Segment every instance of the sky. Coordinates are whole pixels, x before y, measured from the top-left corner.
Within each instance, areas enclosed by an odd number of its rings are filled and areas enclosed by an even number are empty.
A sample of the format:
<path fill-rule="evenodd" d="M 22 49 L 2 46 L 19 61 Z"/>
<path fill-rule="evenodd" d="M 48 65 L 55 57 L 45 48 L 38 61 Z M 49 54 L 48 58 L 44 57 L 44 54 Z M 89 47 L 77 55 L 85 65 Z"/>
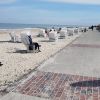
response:
<path fill-rule="evenodd" d="M 100 24 L 100 0 L 0 0 L 0 23 L 15 23 L 32 24 L 55 24 L 72 25 L 91 25 Z"/>

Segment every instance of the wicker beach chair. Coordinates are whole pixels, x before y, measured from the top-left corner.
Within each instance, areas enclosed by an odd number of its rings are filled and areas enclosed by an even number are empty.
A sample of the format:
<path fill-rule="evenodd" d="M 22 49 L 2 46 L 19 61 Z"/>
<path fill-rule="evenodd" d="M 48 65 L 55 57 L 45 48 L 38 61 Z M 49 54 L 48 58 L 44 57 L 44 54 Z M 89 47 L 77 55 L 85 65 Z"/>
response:
<path fill-rule="evenodd" d="M 40 29 L 39 32 L 38 36 L 43 37 L 47 37 L 47 34 L 46 34 L 44 29 Z"/>
<path fill-rule="evenodd" d="M 75 28 L 74 31 L 74 33 L 78 34 L 79 33 L 79 29 L 77 28 Z"/>
<path fill-rule="evenodd" d="M 67 30 L 61 30 L 59 34 L 61 35 L 59 36 L 61 39 L 65 39 L 67 34 Z"/>
<path fill-rule="evenodd" d="M 74 34 L 74 28 L 68 28 L 67 31 L 68 36 L 73 36 Z"/>
<path fill-rule="evenodd" d="M 21 34 L 21 39 L 22 43 L 26 46 L 27 50 L 27 52 L 34 52 L 35 50 L 34 45 L 31 45 L 30 44 L 29 38 L 27 34 L 25 33 L 21 33 L 20 36 Z M 31 50 L 30 47 L 30 45 L 31 46 Z"/>
<path fill-rule="evenodd" d="M 14 33 L 16 32 L 13 32 L 9 33 L 9 34 L 11 38 L 11 40 L 9 41 L 16 43 L 21 42 L 21 39 Z"/>
<path fill-rule="evenodd" d="M 54 42 L 58 41 L 58 36 L 56 31 L 53 31 L 49 32 L 49 40 L 50 42 Z"/>

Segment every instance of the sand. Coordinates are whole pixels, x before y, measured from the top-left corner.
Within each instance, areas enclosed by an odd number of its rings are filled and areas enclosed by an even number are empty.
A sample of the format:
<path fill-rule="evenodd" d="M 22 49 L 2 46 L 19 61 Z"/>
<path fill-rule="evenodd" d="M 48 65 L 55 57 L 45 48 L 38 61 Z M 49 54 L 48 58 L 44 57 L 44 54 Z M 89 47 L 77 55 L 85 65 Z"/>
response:
<path fill-rule="evenodd" d="M 0 61 L 2 62 L 3 66 L 0 66 L 0 85 L 2 85 L 6 84 L 10 82 L 13 82 L 17 80 L 22 76 L 23 76 L 28 73 L 32 70 L 38 66 L 39 68 L 39 64 L 44 61 L 48 59 L 51 55 L 55 54 L 55 53 L 63 48 L 67 45 L 77 37 L 79 37 L 81 33 L 77 35 L 71 36 L 67 36 L 66 39 L 59 39 L 58 42 L 48 42 L 48 36 L 47 38 L 39 37 L 35 37 L 33 34 L 33 41 L 38 42 L 41 46 L 40 50 L 42 51 L 38 53 L 25 53 L 15 52 L 18 50 L 26 50 L 26 48 L 23 43 L 15 43 L 9 42 L 10 38 L 9 33 L 8 35 L 9 31 L 6 30 L 6 32 L 3 31 L 1 32 L 0 33 L 4 33 L 2 34 L 0 34 Z M 38 30 L 40 29 L 32 29 L 32 32 L 38 33 Z M 20 35 L 20 30 L 16 30 L 16 32 L 20 37 L 19 33 Z"/>

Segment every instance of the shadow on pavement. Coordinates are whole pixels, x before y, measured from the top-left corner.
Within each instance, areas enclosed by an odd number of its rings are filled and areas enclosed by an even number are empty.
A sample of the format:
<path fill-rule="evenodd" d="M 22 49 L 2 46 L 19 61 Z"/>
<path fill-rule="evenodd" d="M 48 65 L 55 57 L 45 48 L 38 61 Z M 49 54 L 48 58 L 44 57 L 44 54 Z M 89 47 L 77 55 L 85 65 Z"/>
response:
<path fill-rule="evenodd" d="M 83 81 L 77 82 L 70 84 L 70 86 L 74 87 L 78 87 L 76 86 L 81 87 L 99 87 L 100 85 L 100 80 L 91 80 L 87 81 Z"/>

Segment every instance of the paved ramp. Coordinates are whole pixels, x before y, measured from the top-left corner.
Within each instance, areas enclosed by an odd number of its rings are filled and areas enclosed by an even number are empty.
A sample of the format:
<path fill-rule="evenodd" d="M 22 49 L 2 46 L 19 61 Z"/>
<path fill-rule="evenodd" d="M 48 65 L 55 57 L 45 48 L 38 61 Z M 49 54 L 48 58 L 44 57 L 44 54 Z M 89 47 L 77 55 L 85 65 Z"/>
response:
<path fill-rule="evenodd" d="M 35 97 L 21 94 L 12 92 L 10 92 L 10 93 L 1 98 L 0 100 L 47 100 L 47 99 Z"/>
<path fill-rule="evenodd" d="M 90 76 L 100 77 L 100 33 L 96 31 L 90 32 L 90 31 L 86 33 L 85 33 L 82 35 L 75 41 L 73 43 L 67 47 L 53 58 L 52 58 L 43 66 L 42 66 L 40 70 L 43 71 L 57 72 L 62 73 L 78 75 L 88 76 L 92 77 Z"/>

